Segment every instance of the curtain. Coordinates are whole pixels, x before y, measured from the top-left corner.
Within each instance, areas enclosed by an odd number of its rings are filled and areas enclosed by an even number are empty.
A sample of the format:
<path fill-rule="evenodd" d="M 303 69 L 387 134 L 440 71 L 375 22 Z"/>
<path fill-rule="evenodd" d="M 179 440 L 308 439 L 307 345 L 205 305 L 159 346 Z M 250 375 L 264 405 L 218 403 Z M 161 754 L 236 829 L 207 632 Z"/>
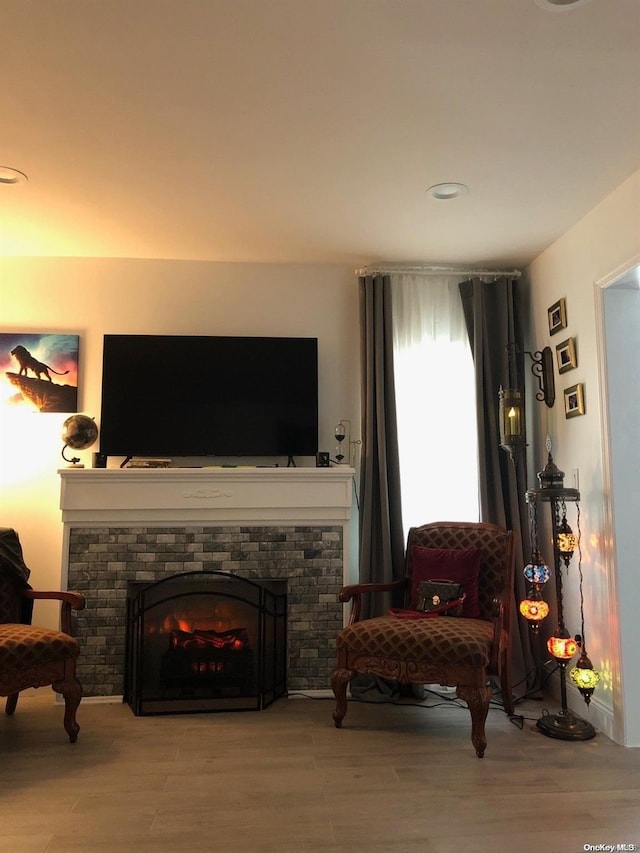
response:
<path fill-rule="evenodd" d="M 523 694 L 535 687 L 536 669 L 529 631 L 518 615 L 518 602 L 525 597 L 526 585 L 521 569 L 528 561 L 528 511 L 525 498 L 527 487 L 526 457 L 524 451 L 513 464 L 509 456 L 499 445 L 498 396 L 499 386 L 525 388 L 522 356 L 509 360 L 507 345 L 514 342 L 523 353 L 525 308 L 524 285 L 519 279 L 501 278 L 489 284 L 475 278 L 459 285 L 474 360 L 476 384 L 480 513 L 483 521 L 492 522 L 514 530 L 516 537 L 516 564 L 512 620 L 513 652 L 513 682 L 517 693 Z"/>
<path fill-rule="evenodd" d="M 458 285 L 464 279 L 459 275 L 432 275 L 396 274 L 392 276 L 394 355 L 404 530 L 405 538 L 410 527 L 439 520 L 475 521 L 479 520 L 475 388 L 473 359 Z"/>
<path fill-rule="evenodd" d="M 402 578 L 404 574 L 404 540 L 402 519 L 393 357 L 391 282 L 389 276 L 376 275 L 359 277 L 362 385 L 362 433 L 363 439 L 361 468 L 359 525 L 360 545 L 359 578 L 361 583 L 385 583 Z M 363 618 L 385 614 L 391 604 L 398 605 L 402 602 L 392 602 L 387 594 L 364 596 Z"/>

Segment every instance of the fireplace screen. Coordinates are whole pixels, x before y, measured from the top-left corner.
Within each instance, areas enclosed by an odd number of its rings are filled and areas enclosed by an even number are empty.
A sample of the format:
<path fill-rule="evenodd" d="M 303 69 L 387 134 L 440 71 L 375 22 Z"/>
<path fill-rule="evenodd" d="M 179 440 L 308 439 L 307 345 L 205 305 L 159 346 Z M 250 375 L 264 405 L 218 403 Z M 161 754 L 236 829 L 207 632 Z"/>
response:
<path fill-rule="evenodd" d="M 151 584 L 129 583 L 127 594 L 127 631 L 124 697 L 136 715 L 232 710 L 261 710 L 286 693 L 287 626 L 286 580 L 251 581 L 226 572 L 191 572 L 172 576 Z"/>

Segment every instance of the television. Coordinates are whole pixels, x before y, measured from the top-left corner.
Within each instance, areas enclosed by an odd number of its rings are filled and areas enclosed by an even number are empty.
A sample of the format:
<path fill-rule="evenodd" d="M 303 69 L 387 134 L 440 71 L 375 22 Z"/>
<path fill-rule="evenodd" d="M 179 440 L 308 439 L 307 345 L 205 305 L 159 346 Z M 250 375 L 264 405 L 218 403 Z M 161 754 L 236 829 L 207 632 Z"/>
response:
<path fill-rule="evenodd" d="M 103 456 L 148 457 L 232 457 L 315 456 L 318 448 L 318 338 L 288 337 L 254 337 L 108 334 L 104 336 L 100 437 L 100 451 Z"/>

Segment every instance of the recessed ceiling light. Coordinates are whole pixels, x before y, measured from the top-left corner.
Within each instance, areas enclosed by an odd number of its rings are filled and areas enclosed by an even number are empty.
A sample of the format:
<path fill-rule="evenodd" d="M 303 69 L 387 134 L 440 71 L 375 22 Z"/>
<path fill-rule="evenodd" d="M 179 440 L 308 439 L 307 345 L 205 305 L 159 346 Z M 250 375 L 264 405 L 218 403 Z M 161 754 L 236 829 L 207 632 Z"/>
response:
<path fill-rule="evenodd" d="M 28 179 L 27 175 L 20 171 L 10 167 L 0 166 L 0 184 L 5 185 L 12 185 L 27 181 Z"/>
<path fill-rule="evenodd" d="M 535 3 L 542 8 L 547 10 L 562 11 L 588 3 L 591 0 L 534 0 Z"/>
<path fill-rule="evenodd" d="M 432 198 L 436 200 L 447 200 L 461 197 L 469 192 L 469 187 L 464 184 L 456 182 L 443 182 L 429 187 L 426 192 Z"/>

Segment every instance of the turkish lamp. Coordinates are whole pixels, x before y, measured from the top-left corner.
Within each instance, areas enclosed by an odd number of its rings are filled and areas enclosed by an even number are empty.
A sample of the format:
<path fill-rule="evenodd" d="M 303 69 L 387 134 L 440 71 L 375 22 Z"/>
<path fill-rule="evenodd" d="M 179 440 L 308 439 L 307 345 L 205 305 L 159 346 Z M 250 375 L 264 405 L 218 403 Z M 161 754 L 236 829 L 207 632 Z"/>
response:
<path fill-rule="evenodd" d="M 566 630 L 558 629 L 555 634 L 550 637 L 547 642 L 547 648 L 550 654 L 559 661 L 568 661 L 577 653 L 578 647 L 578 643 L 575 638 L 569 636 Z"/>
<path fill-rule="evenodd" d="M 510 454 L 514 461 L 516 454 L 526 446 L 526 442 L 523 393 L 518 389 L 504 389 L 500 387 L 499 392 L 499 414 L 500 446 Z"/>
<path fill-rule="evenodd" d="M 556 547 L 567 568 L 571 559 L 578 546 L 579 542 L 577 535 L 573 533 L 565 518 L 563 518 L 557 532 L 556 539 Z"/>
<path fill-rule="evenodd" d="M 522 600 L 519 605 L 519 609 L 521 614 L 529 623 L 531 630 L 537 632 L 541 623 L 547 616 L 549 612 L 549 604 L 543 599 L 539 590 L 535 590 L 529 597 Z"/>
<path fill-rule="evenodd" d="M 549 568 L 543 561 L 538 551 L 534 551 L 531 558 L 531 562 L 524 567 L 523 572 L 526 579 L 529 583 L 541 585 L 546 583 L 550 578 L 550 572 Z"/>
<path fill-rule="evenodd" d="M 583 696 L 585 703 L 589 705 L 591 697 L 600 680 L 600 673 L 593 668 L 593 665 L 585 651 L 583 650 L 575 666 L 569 673 L 571 680 Z"/>

